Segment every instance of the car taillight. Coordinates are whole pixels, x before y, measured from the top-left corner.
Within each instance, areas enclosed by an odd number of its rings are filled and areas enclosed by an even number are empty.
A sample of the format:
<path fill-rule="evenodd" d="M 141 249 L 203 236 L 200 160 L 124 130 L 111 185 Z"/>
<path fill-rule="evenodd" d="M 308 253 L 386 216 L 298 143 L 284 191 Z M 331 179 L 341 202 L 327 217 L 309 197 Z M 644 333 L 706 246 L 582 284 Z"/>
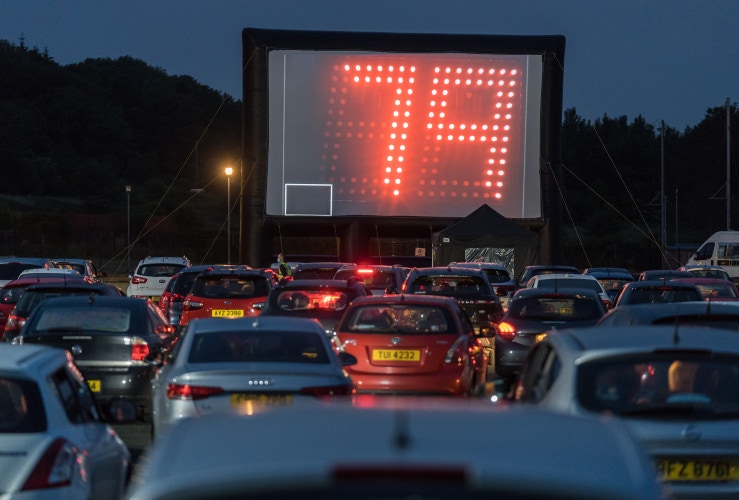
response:
<path fill-rule="evenodd" d="M 74 473 L 78 467 L 77 464 L 83 460 L 78 451 L 72 444 L 62 438 L 56 438 L 47 449 L 27 479 L 21 489 L 23 491 L 38 490 L 55 488 L 65 486 L 71 484 Z"/>
<path fill-rule="evenodd" d="M 8 318 L 7 323 L 6 321 L 5 331 L 14 332 L 19 332 L 22 328 L 25 323 L 26 318 L 12 314 Z"/>
<path fill-rule="evenodd" d="M 170 297 L 170 302 L 184 302 L 186 295 L 176 294 L 172 294 Z"/>
<path fill-rule="evenodd" d="M 514 326 L 509 323 L 505 322 L 498 323 L 498 331 L 497 335 L 498 335 L 502 338 L 507 341 L 511 341 L 515 338 L 516 334 L 516 330 L 515 326 Z"/>
<path fill-rule="evenodd" d="M 344 385 L 327 386 L 309 387 L 305 387 L 300 390 L 300 394 L 318 397 L 325 396 L 337 396 L 354 394 L 355 390 L 352 384 L 348 384 Z"/>
<path fill-rule="evenodd" d="M 459 364 L 463 364 L 466 357 L 466 352 L 463 348 L 464 337 L 458 337 L 456 341 L 452 344 L 447 353 L 444 360 L 445 364 L 449 364 L 454 363 Z"/>
<path fill-rule="evenodd" d="M 167 399 L 196 400 L 204 399 L 211 396 L 224 393 L 223 389 L 219 387 L 193 386 L 186 384 L 180 384 L 170 383 L 167 387 Z"/>
<path fill-rule="evenodd" d="M 189 311 L 201 309 L 204 305 L 202 302 L 188 301 L 184 301 L 183 306 L 183 310 L 185 311 Z"/>
<path fill-rule="evenodd" d="M 134 284 L 142 284 L 147 282 L 147 278 L 140 277 L 136 276 L 134 276 L 133 278 L 132 276 L 131 283 Z"/>
<path fill-rule="evenodd" d="M 138 337 L 133 337 L 131 344 L 131 361 L 144 361 L 150 353 L 149 345 L 145 340 Z"/>

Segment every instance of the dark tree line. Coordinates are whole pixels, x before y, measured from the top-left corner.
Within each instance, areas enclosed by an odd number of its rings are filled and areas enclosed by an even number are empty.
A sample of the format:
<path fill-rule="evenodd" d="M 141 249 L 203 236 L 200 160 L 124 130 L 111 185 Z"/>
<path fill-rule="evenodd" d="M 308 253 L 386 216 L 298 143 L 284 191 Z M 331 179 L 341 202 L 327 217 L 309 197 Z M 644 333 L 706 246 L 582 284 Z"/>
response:
<path fill-rule="evenodd" d="M 187 76 L 172 76 L 135 58 L 91 59 L 67 66 L 56 63 L 48 52 L 0 40 L 0 192 L 0 253 L 101 253 L 108 258 L 127 243 L 121 221 L 129 207 L 136 251 L 145 254 L 169 245 L 205 258 L 214 240 L 223 231 L 226 185 L 222 167 L 240 158 L 242 103 Z M 661 265 L 661 167 L 663 160 L 668 245 L 699 243 L 714 231 L 726 229 L 726 109 L 718 102 L 698 125 L 680 131 L 635 118 L 604 116 L 592 122 L 579 117 L 575 109 L 566 109 L 563 116 L 561 193 L 564 206 L 564 254 L 571 264 L 583 267 L 608 265 L 637 268 L 647 261 L 656 266 Z M 98 227 L 79 233 L 72 221 L 81 214 L 98 216 Z M 736 164 L 731 154 L 731 190 L 739 198 Z M 737 106 L 730 106 L 731 122 L 736 123 Z M 124 186 L 133 186 L 128 200 Z M 732 221 L 739 216 L 732 206 Z M 732 143 L 738 135 L 732 127 Z M 209 260 L 221 258 L 211 254 Z"/>

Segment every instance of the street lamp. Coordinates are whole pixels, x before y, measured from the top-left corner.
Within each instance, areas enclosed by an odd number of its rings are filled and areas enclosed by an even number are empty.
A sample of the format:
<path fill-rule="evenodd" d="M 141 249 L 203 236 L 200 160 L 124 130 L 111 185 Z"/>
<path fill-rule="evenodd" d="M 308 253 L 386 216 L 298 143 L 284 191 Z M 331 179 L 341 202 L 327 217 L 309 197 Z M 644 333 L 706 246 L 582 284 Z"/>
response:
<path fill-rule="evenodd" d="M 127 197 L 127 268 L 126 272 L 131 272 L 130 253 L 131 246 L 130 241 L 130 195 L 132 187 L 131 185 L 125 185 L 125 189 Z"/>
<path fill-rule="evenodd" d="M 225 167 L 225 173 L 227 177 L 227 241 L 227 264 L 231 263 L 231 251 L 230 222 L 230 215 L 231 211 L 230 198 L 230 177 L 233 172 L 233 168 L 229 167 Z"/>

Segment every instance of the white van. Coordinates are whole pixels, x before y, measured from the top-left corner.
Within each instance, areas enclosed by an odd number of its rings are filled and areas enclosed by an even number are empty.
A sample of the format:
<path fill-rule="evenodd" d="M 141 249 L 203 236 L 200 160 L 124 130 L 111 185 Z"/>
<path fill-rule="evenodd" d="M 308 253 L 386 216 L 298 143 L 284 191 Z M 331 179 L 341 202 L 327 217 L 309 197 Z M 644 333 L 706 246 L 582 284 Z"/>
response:
<path fill-rule="evenodd" d="M 733 281 L 739 281 L 739 231 L 719 231 L 710 236 L 688 260 L 685 266 L 692 265 L 716 265 L 720 266 L 726 270 Z"/>

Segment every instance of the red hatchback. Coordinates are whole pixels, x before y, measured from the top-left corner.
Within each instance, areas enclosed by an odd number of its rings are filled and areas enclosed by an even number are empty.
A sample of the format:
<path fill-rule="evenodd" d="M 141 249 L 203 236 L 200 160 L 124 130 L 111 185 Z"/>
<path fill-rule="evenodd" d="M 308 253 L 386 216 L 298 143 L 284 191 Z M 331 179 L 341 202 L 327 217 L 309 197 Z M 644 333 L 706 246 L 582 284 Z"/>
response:
<path fill-rule="evenodd" d="M 24 277 L 11 280 L 0 289 L 0 332 L 4 331 L 7 321 L 20 298 L 28 287 L 40 283 L 65 283 L 65 278 L 29 277 Z M 83 282 L 82 275 L 72 281 Z"/>
<path fill-rule="evenodd" d="M 229 318 L 256 316 L 260 313 L 273 286 L 272 271 L 236 269 L 221 269 L 215 268 L 203 272 L 196 277 L 183 303 L 182 315 L 179 322 L 179 327 L 185 327 L 189 321 L 198 318 L 222 317 Z"/>
<path fill-rule="evenodd" d="M 357 364 L 345 368 L 354 381 L 358 393 L 429 394 L 469 396 L 486 380 L 487 355 L 467 316 L 454 298 L 440 296 L 408 295 L 358 297 L 346 310 L 336 332 L 343 349 L 357 358 Z"/>

